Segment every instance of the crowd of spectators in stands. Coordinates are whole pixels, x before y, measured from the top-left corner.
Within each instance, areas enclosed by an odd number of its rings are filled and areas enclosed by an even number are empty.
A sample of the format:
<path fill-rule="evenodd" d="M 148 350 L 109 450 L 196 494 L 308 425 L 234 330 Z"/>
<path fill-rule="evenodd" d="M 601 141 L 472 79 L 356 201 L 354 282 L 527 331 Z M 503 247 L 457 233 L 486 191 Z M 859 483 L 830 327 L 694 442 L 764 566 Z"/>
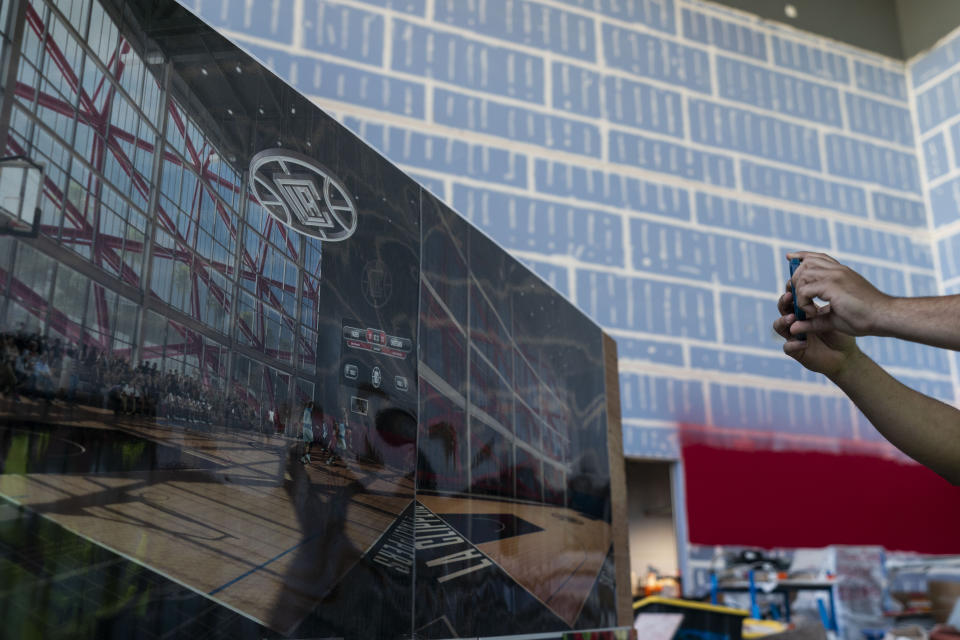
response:
<path fill-rule="evenodd" d="M 256 411 L 246 402 L 232 393 L 225 394 L 211 389 L 200 379 L 177 372 L 160 370 L 156 362 L 133 365 L 125 358 L 86 344 L 78 347 L 63 340 L 28 332 L 21 325 L 15 332 L 0 332 L 0 393 L 18 402 L 23 394 L 50 404 L 57 401 L 69 404 L 80 403 L 111 409 L 118 415 L 153 417 L 184 425 L 209 426 L 216 423 L 235 428 L 256 428 L 260 425 Z"/>

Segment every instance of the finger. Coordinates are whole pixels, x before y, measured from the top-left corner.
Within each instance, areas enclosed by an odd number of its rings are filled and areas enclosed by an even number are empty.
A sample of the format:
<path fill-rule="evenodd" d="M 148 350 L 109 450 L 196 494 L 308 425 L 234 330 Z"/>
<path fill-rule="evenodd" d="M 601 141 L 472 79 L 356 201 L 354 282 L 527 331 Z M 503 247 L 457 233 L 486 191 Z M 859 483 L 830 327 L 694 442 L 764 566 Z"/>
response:
<path fill-rule="evenodd" d="M 793 297 L 792 293 L 788 292 L 778 298 L 777 308 L 781 315 L 786 315 L 793 312 Z"/>
<path fill-rule="evenodd" d="M 789 330 L 792 336 L 800 334 L 815 334 L 834 330 L 830 325 L 817 318 L 813 320 L 799 320 L 789 326 Z"/>
<path fill-rule="evenodd" d="M 820 292 L 826 287 L 826 279 L 820 275 L 820 271 L 814 265 L 803 262 L 794 272 L 788 284 L 791 288 L 792 297 L 796 299 L 797 308 L 802 310 L 807 314 L 816 313 L 816 307 L 813 299 L 820 296 Z"/>
<path fill-rule="evenodd" d="M 809 319 L 818 314 L 817 307 L 814 298 L 820 297 L 822 292 L 823 287 L 822 283 L 812 282 L 794 286 L 795 295 L 791 294 L 791 301 L 795 300 L 797 308 L 803 311 Z"/>
<path fill-rule="evenodd" d="M 829 291 L 830 283 L 821 279 L 816 279 L 811 281 L 805 280 L 795 285 L 796 299 L 798 307 L 811 317 L 818 315 L 818 308 L 814 302 L 815 297 L 828 302 L 831 297 Z"/>
<path fill-rule="evenodd" d="M 804 275 L 808 268 L 805 262 L 802 262 L 793 272 L 790 277 L 788 283 L 792 290 L 795 290 L 804 281 Z M 809 280 L 808 276 L 807 280 Z"/>
<path fill-rule="evenodd" d="M 814 294 L 819 296 L 821 291 L 825 291 L 834 283 L 843 278 L 843 273 L 850 270 L 833 260 L 819 259 L 804 262 L 793 274 L 791 281 L 795 289 L 799 291 L 811 286 L 815 288 Z"/>
<path fill-rule="evenodd" d="M 803 355 L 807 347 L 807 342 L 793 338 L 785 342 L 782 347 L 785 354 L 789 355 L 789 356 L 799 360 Z"/>
<path fill-rule="evenodd" d="M 829 275 L 830 271 L 836 265 L 821 259 L 811 258 L 801 263 L 791 276 L 790 281 L 794 288 L 799 288 L 801 285 L 814 283 L 826 280 Z"/>
<path fill-rule="evenodd" d="M 776 319 L 773 324 L 773 329 L 777 334 L 786 339 L 791 339 L 791 326 L 796 320 L 795 316 L 791 313 Z"/>
<path fill-rule="evenodd" d="M 795 288 L 813 284 L 822 287 L 831 282 L 835 281 L 837 277 L 844 268 L 840 265 L 824 264 L 812 264 L 802 270 L 798 269 L 794 274 L 792 281 Z"/>
<path fill-rule="evenodd" d="M 819 313 L 815 316 L 810 316 L 805 320 L 799 320 L 789 327 L 792 334 L 820 334 L 839 330 L 835 325 L 833 314 L 823 313 L 821 308 Z"/>
<path fill-rule="evenodd" d="M 805 320 L 809 321 L 811 319 L 817 316 L 816 308 L 817 308 L 815 303 L 811 303 L 804 306 L 798 306 L 799 309 Z"/>
<path fill-rule="evenodd" d="M 825 253 L 806 251 L 796 251 L 787 253 L 786 256 L 788 260 L 796 258 L 800 258 L 804 264 L 808 260 L 825 260 L 831 262 L 838 262 L 833 258 Z"/>
<path fill-rule="evenodd" d="M 799 265 L 795 270 L 791 279 L 795 283 L 798 281 L 797 274 L 805 275 L 809 278 L 816 277 L 821 277 L 843 267 L 844 266 L 833 258 L 825 254 L 809 254 Z"/>

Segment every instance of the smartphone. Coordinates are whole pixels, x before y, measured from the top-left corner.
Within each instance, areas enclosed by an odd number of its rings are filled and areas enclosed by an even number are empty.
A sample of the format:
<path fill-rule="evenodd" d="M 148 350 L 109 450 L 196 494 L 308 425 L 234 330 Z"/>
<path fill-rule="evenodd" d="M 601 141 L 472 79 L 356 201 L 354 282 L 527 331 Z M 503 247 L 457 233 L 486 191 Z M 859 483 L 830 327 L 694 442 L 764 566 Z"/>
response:
<path fill-rule="evenodd" d="M 796 319 L 799 320 L 806 320 L 805 312 L 798 307 L 797 298 L 795 287 L 791 284 L 791 290 L 793 297 L 793 307 Z M 798 266 L 799 267 L 803 259 L 797 258 L 789 258 L 790 270 L 791 279 Z M 794 337 L 802 341 L 806 340 L 806 334 L 798 334 Z"/>

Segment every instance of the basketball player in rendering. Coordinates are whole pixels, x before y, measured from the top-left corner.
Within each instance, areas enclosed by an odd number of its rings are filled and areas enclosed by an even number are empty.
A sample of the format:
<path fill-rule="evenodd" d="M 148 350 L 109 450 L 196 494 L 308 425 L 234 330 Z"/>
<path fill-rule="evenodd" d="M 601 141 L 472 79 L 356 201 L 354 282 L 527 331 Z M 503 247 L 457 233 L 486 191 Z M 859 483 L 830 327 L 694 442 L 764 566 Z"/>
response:
<path fill-rule="evenodd" d="M 313 401 L 307 401 L 305 405 L 302 418 L 302 436 L 304 441 L 305 453 L 300 459 L 300 463 L 307 464 L 311 461 L 310 454 L 313 444 L 314 436 L 312 422 Z"/>

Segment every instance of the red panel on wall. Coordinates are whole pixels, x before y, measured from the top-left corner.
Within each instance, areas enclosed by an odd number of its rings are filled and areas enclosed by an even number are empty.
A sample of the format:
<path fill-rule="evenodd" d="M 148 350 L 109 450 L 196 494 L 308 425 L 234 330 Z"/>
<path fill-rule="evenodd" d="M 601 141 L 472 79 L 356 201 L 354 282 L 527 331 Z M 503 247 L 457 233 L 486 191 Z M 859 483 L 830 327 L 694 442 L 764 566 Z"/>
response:
<path fill-rule="evenodd" d="M 682 448 L 686 486 L 686 498 L 690 541 L 697 544 L 752 545 L 763 547 L 816 547 L 832 544 L 881 545 L 890 550 L 905 550 L 929 553 L 960 553 L 960 489 L 924 467 L 870 456 L 788 451 L 743 451 L 687 442 Z"/>

